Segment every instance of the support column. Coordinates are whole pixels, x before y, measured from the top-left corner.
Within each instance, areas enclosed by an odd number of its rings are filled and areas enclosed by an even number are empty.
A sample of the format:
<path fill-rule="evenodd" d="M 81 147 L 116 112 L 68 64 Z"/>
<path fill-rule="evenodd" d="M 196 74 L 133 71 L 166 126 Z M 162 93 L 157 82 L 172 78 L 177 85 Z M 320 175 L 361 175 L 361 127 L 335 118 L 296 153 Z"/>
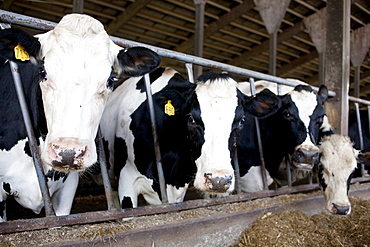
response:
<path fill-rule="evenodd" d="M 276 63 L 277 45 L 277 35 L 278 29 L 280 25 L 288 7 L 290 3 L 290 0 L 273 0 L 275 1 L 267 0 L 253 0 L 256 6 L 266 27 L 267 31 L 270 36 L 269 51 L 269 74 L 276 75 L 276 67 L 277 61 Z"/>
<path fill-rule="evenodd" d="M 334 90 L 337 94 L 336 100 L 330 100 L 325 104 L 326 112 L 335 132 L 340 134 L 347 135 L 348 133 L 348 112 L 349 108 L 348 99 L 349 84 L 350 56 L 350 20 L 351 0 L 327 0 L 327 36 L 326 34 L 325 84 L 329 90 Z"/>
<path fill-rule="evenodd" d="M 326 35 L 326 14 L 326 8 L 322 8 L 324 9 L 321 9 L 316 13 L 309 16 L 304 19 L 304 23 L 317 50 L 319 55 L 319 84 L 324 84 L 325 66 L 325 57 Z"/>
<path fill-rule="evenodd" d="M 74 13 L 78 13 L 82 14 L 83 13 L 84 1 L 85 0 L 73 0 L 73 7 L 72 12 Z"/>
<path fill-rule="evenodd" d="M 350 59 L 354 68 L 354 96 L 358 98 L 360 97 L 360 68 L 363 61 L 368 52 L 370 45 L 370 24 L 366 25 L 353 31 L 350 36 Z"/>
<path fill-rule="evenodd" d="M 199 57 L 203 57 L 203 53 L 204 33 L 204 16 L 206 0 L 194 0 L 194 3 L 196 7 L 195 16 L 195 36 L 194 51 L 194 55 Z M 202 67 L 200 66 L 195 66 L 194 69 L 194 73 L 195 77 L 197 77 L 202 74 Z"/>

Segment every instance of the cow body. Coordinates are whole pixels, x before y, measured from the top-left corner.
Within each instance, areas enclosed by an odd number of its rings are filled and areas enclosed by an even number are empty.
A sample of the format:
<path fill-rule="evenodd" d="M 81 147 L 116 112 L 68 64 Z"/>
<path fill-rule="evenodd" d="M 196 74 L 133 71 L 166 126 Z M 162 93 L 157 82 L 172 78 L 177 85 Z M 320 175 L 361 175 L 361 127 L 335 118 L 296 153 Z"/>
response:
<path fill-rule="evenodd" d="M 317 177 L 325 198 L 325 208 L 331 213 L 348 215 L 351 211 L 351 206 L 348 197 L 348 193 L 350 186 L 352 175 L 357 165 L 356 157 L 356 153 L 348 136 L 335 134 L 324 137 L 320 146 L 320 161 L 318 165 Z"/>
<path fill-rule="evenodd" d="M 264 160 L 267 171 L 268 179 L 268 184 L 272 184 L 272 177 L 282 185 L 286 184 L 285 176 L 286 171 L 282 165 L 283 159 L 288 158 L 291 163 L 295 166 L 293 170 L 296 180 L 302 168 L 309 171 L 318 160 L 318 149 L 317 145 L 322 136 L 333 133 L 329 124 L 328 124 L 323 105 L 328 96 L 326 87 L 322 86 L 316 95 L 309 86 L 304 85 L 300 85 L 285 95 L 279 96 L 282 102 L 280 109 L 274 114 L 259 121 L 261 132 L 261 139 L 263 148 Z M 241 186 L 243 191 L 248 192 L 254 192 L 263 190 L 260 170 L 255 168 L 260 166 L 260 158 L 257 151 L 258 149 L 257 138 L 255 132 L 255 127 L 242 130 L 238 145 L 238 151 L 241 179 Z M 248 119 L 250 126 L 254 126 L 254 118 Z"/>
<path fill-rule="evenodd" d="M 31 209 L 37 213 L 42 209 L 43 202 L 32 158 L 26 139 L 26 132 L 8 61 L 12 60 L 18 64 L 22 82 L 29 109 L 33 129 L 37 139 L 44 163 L 44 169 L 55 212 L 59 215 L 69 214 L 78 181 L 78 170 L 84 169 L 96 161 L 96 153 L 94 141 L 101 115 L 109 93 L 111 91 L 109 82 L 112 66 L 129 75 L 142 75 L 158 65 L 160 60 L 157 54 L 145 48 L 131 48 L 125 51 L 111 41 L 99 21 L 85 15 L 72 14 L 64 17 L 54 30 L 40 35 L 37 39 L 18 29 L 8 29 L 0 30 L 0 107 L 1 111 L 0 124 L 0 160 L 1 204 L 2 210 L 1 221 L 6 221 L 5 206 L 6 196 L 11 195 L 23 206 Z M 31 60 L 21 61 L 15 58 L 13 49 L 17 44 L 21 45 L 30 56 Z"/>
<path fill-rule="evenodd" d="M 370 170 L 370 142 L 369 125 L 370 127 L 369 121 L 369 117 L 368 110 L 360 110 L 360 118 L 361 124 L 362 140 L 363 144 L 362 148 L 360 138 L 357 117 L 354 111 L 350 112 L 349 117 L 348 131 L 348 135 L 351 139 L 354 144 L 354 148 L 360 152 L 358 158 L 359 164 L 364 164 L 365 170 Z M 361 176 L 361 169 L 357 169 L 354 175 L 355 177 Z"/>
<path fill-rule="evenodd" d="M 279 103 L 278 98 L 270 92 L 263 92 L 252 99 L 242 94 L 236 87 L 236 82 L 225 74 L 219 75 L 208 73 L 198 78 L 198 84 L 193 84 L 185 80 L 171 68 L 160 68 L 150 75 L 156 114 L 157 128 L 168 198 L 170 202 L 177 202 L 182 201 L 189 183 L 194 179 L 194 186 L 199 190 L 210 193 L 228 193 L 234 190 L 234 174 L 232 164 L 232 148 L 243 125 L 245 116 L 252 114 L 262 116 L 273 113 Z M 137 195 L 142 194 L 147 201 L 152 204 L 161 204 L 158 193 L 159 189 L 152 135 L 143 79 L 129 79 L 114 91 L 109 99 L 101 121 L 101 125 L 103 137 L 108 141 L 110 163 L 114 168 L 119 176 L 119 198 L 122 207 L 137 207 Z M 169 101 L 174 108 L 174 115 L 168 115 L 164 110 Z"/>

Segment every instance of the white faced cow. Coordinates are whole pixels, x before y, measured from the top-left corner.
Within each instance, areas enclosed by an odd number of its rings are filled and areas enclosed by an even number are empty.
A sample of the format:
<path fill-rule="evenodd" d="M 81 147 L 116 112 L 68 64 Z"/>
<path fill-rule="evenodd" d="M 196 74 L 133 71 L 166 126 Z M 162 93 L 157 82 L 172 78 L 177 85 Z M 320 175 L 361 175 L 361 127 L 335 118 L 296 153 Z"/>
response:
<path fill-rule="evenodd" d="M 316 95 L 310 86 L 303 85 L 299 85 L 289 92 L 279 97 L 282 103 L 278 111 L 270 116 L 259 121 L 261 132 L 261 136 L 265 165 L 267 170 L 268 180 L 268 184 L 273 183 L 271 177 L 283 184 L 279 170 L 283 159 L 289 155 L 292 164 L 297 168 L 293 171 L 300 169 L 311 170 L 314 164 L 318 162 L 318 143 L 322 136 L 333 133 L 329 124 L 328 124 L 323 105 L 328 96 L 328 92 L 325 86 L 321 86 L 319 91 Z M 238 143 L 238 152 L 241 177 L 241 187 L 244 192 L 254 192 L 263 190 L 263 185 L 259 166 L 261 162 L 258 151 L 258 145 L 256 141 L 256 131 L 254 125 L 254 119 L 250 118 L 246 119 L 251 127 L 242 131 Z M 257 89 L 260 84 L 256 81 Z M 282 88 L 286 92 L 286 88 Z"/>
<path fill-rule="evenodd" d="M 95 163 L 97 159 L 96 149 L 94 140 L 97 132 L 99 122 L 110 91 L 108 84 L 113 65 L 117 70 L 132 76 L 141 75 L 153 68 L 158 66 L 160 59 L 156 53 L 144 48 L 139 48 L 126 51 L 111 41 L 102 24 L 95 19 L 86 15 L 72 14 L 64 17 L 53 30 L 37 36 L 41 45 L 41 51 L 39 55 L 44 61 L 46 76 L 44 81 L 40 83 L 43 99 L 48 131 L 45 141 L 46 145 L 42 150 L 42 160 L 58 170 L 64 171 L 73 170 L 83 170 Z"/>
<path fill-rule="evenodd" d="M 189 183 L 194 179 L 194 186 L 201 191 L 218 194 L 229 193 L 233 191 L 235 182 L 232 164 L 234 145 L 243 126 L 246 115 L 264 116 L 273 113 L 277 108 L 280 102 L 274 94 L 267 90 L 260 93 L 255 97 L 244 96 L 237 88 L 237 83 L 227 74 L 206 73 L 199 77 L 196 85 L 186 81 L 171 68 L 160 68 L 150 74 L 153 99 L 155 105 L 158 136 L 169 202 L 177 202 L 182 201 Z M 143 79 L 133 78 L 127 80 L 112 93 L 105 108 L 101 122 L 102 135 L 108 143 L 110 162 L 119 177 L 119 198 L 122 207 L 137 207 L 137 195 L 142 194 L 147 201 L 152 204 L 160 204 L 158 179 L 149 114 L 147 104 Z M 165 111 L 166 107 L 173 108 L 173 114 Z"/>
<path fill-rule="evenodd" d="M 84 169 L 96 161 L 96 154 L 94 140 L 101 115 L 111 87 L 109 78 L 113 67 L 129 75 L 137 76 L 147 72 L 158 65 L 160 60 L 157 54 L 145 48 L 132 48 L 125 51 L 111 41 L 99 21 L 85 15 L 72 14 L 64 17 L 54 30 L 35 38 L 18 29 L 8 29 L 0 30 L 0 108 L 1 112 L 0 121 L 0 221 L 6 221 L 5 208 L 5 201 L 8 195 L 12 195 L 22 206 L 32 209 L 36 213 L 40 212 L 43 202 L 27 141 L 27 137 L 23 120 L 8 62 L 10 59 L 18 64 L 35 134 L 40 146 L 45 164 L 44 169 L 56 215 L 62 215 L 69 214 L 78 181 L 78 170 Z M 22 62 L 14 57 L 14 47 L 19 43 L 32 58 Z M 55 167 L 58 171 L 54 170 L 51 166 Z"/>
<path fill-rule="evenodd" d="M 324 137 L 320 146 L 320 161 L 318 165 L 317 177 L 325 198 L 325 208 L 331 213 L 348 215 L 351 211 L 351 206 L 348 197 L 348 193 L 353 172 L 357 166 L 356 153 L 349 137 L 336 134 Z"/>

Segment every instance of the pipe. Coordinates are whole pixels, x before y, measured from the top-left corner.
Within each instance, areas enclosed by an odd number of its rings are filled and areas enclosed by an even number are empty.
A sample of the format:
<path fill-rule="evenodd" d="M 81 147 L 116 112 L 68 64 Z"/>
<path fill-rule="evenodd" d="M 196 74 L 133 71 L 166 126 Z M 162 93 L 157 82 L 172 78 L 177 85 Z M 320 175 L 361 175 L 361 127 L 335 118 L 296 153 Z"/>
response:
<path fill-rule="evenodd" d="M 258 143 L 260 158 L 261 163 L 260 164 L 261 171 L 262 177 L 263 186 L 264 190 L 268 190 L 267 177 L 266 171 L 262 144 L 260 130 L 259 122 L 257 117 L 254 117 L 256 126 L 256 130 Z M 256 92 L 255 93 L 254 78 L 249 78 L 251 91 L 252 96 L 255 96 Z"/>
<path fill-rule="evenodd" d="M 9 62 L 16 90 L 24 121 L 27 133 L 30 148 L 32 155 L 37 176 L 42 196 L 44 201 L 45 213 L 47 217 L 55 216 L 55 212 L 54 212 L 48 188 L 47 183 L 43 169 L 43 165 L 41 159 L 40 153 L 34 133 L 28 110 L 28 106 L 25 98 L 18 65 L 16 62 L 11 61 Z"/>
<path fill-rule="evenodd" d="M 97 138 L 99 154 L 99 160 L 103 182 L 106 197 L 108 210 L 116 209 L 114 202 L 112 189 L 108 173 L 107 166 L 107 162 L 104 149 L 104 145 L 101 133 L 100 125 L 98 131 L 97 136 Z"/>
<path fill-rule="evenodd" d="M 159 180 L 161 194 L 162 199 L 162 203 L 168 203 L 168 199 L 167 197 L 165 180 L 161 161 L 161 156 L 159 142 L 156 127 L 155 111 L 153 101 L 150 80 L 149 75 L 148 73 L 144 75 L 145 84 L 146 88 L 146 93 L 150 115 L 152 131 L 153 138 L 154 144 L 156 161 Z"/>
<path fill-rule="evenodd" d="M 274 82 L 294 87 L 299 84 L 285 79 L 270 75 L 265 74 L 231 65 L 223 64 L 223 63 L 210 60 L 186 54 L 165 49 L 153 46 L 116 37 L 110 36 L 111 40 L 121 46 L 126 47 L 142 46 L 152 50 L 159 54 L 160 56 L 178 60 L 188 63 L 191 63 L 224 71 L 228 71 L 229 73 L 233 73 L 246 76 Z M 56 23 L 47 21 L 40 19 L 18 14 L 3 10 L 0 10 L 0 20 L 13 23 L 20 25 L 43 30 L 49 30 L 53 29 L 56 25 Z M 336 93 L 333 91 L 329 91 L 329 97 L 335 97 Z M 320 88 L 311 86 L 317 93 Z"/>

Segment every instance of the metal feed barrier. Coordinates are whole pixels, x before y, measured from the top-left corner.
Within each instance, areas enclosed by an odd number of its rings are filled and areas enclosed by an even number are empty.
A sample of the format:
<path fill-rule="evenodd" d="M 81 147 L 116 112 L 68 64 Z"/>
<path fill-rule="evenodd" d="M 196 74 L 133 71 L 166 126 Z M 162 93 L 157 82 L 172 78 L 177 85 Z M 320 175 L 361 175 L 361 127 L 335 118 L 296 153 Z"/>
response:
<path fill-rule="evenodd" d="M 108 207 L 107 211 L 89 212 L 64 216 L 55 216 L 50 200 L 47 186 L 41 182 L 40 187 L 45 199 L 46 217 L 33 219 L 8 221 L 0 224 L 0 233 L 7 233 L 79 224 L 94 223 L 123 218 L 177 211 L 228 203 L 245 201 L 253 199 L 314 190 L 320 187 L 316 184 L 311 184 L 291 187 L 291 180 L 288 186 L 280 189 L 268 191 L 266 179 L 264 179 L 265 191 L 257 193 L 244 194 L 240 192 L 238 168 L 236 168 L 236 188 L 237 194 L 221 198 L 191 200 L 180 203 L 168 204 L 165 191 L 165 183 L 163 175 L 163 170 L 161 173 L 161 159 L 158 139 L 156 136 L 156 129 L 150 87 L 149 76 L 145 75 L 147 97 L 149 102 L 153 136 L 155 143 L 155 149 L 157 165 L 159 173 L 160 183 L 163 205 L 157 206 L 146 206 L 133 209 L 121 210 L 114 207 L 112 191 L 108 177 L 102 141 L 99 135 L 99 130 L 97 139 L 99 152 L 99 161 L 101 165 L 105 191 Z M 187 70 L 189 81 L 194 83 L 194 79 L 192 70 L 193 64 L 250 77 L 251 89 L 252 94 L 255 95 L 254 80 L 255 78 L 274 82 L 280 85 L 296 86 L 296 83 L 281 78 L 218 62 L 152 46 L 115 37 L 110 37 L 114 42 L 123 47 L 143 46 L 157 52 L 160 56 L 184 62 Z M 22 15 L 2 10 L 0 10 L 0 21 L 46 31 L 53 29 L 56 23 Z M 42 169 L 37 168 L 38 164 L 42 164 L 40 159 L 35 155 L 35 167 L 40 181 L 45 179 Z M 352 101 L 368 105 L 370 115 L 370 102 L 359 99 L 353 97 L 349 97 Z M 360 178 L 352 179 L 352 182 L 360 182 L 369 181 L 369 178 Z M 259 143 L 261 162 L 264 166 L 262 148 L 259 139 Z M 28 136 L 30 141 L 35 138 L 31 130 Z M 25 125 L 32 129 L 32 127 L 25 116 Z M 26 105 L 21 104 L 22 110 L 27 110 Z M 330 91 L 329 96 L 334 97 L 335 93 Z M 19 71 L 14 69 L 18 74 L 14 76 L 19 78 Z M 19 97 L 22 102 L 22 91 Z M 38 147 L 36 146 L 35 154 L 38 152 Z M 16 78 L 15 83 L 21 83 Z M 239 163 L 234 160 L 235 166 Z M 317 91 L 317 87 L 312 88 Z"/>

